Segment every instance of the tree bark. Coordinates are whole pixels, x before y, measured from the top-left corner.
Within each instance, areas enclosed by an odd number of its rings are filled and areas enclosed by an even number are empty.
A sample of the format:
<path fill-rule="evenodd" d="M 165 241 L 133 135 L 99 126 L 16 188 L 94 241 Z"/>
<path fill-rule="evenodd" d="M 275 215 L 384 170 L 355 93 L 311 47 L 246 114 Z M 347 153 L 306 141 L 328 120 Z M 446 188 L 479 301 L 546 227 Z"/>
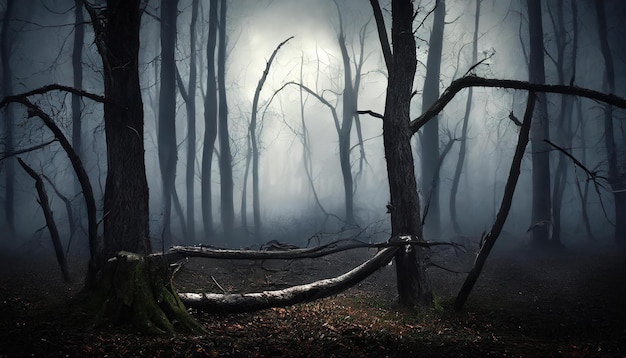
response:
<path fill-rule="evenodd" d="M 391 247 L 380 251 L 372 258 L 349 272 L 334 278 L 321 280 L 303 285 L 293 286 L 286 289 L 274 291 L 266 291 L 255 293 L 231 294 L 199 293 L 179 293 L 182 302 L 188 307 L 205 311 L 220 313 L 248 312 L 275 307 L 281 307 L 303 302 L 307 302 L 333 295 L 353 286 L 389 263 L 397 251 L 403 250 L 397 247 Z"/>
<path fill-rule="evenodd" d="M 538 247 L 546 245 L 550 238 L 550 228 L 552 221 L 550 166 L 549 148 L 543 139 L 550 139 L 547 106 L 547 96 L 543 93 L 539 93 L 537 98 L 538 104 L 533 120 L 530 137 L 532 156 L 532 198 L 531 229 L 531 242 Z M 527 0 L 528 9 L 530 46 L 529 67 L 529 81 L 533 83 L 545 83 L 544 54 L 543 31 L 542 21 L 541 0 Z"/>
<path fill-rule="evenodd" d="M 210 0 L 210 6 L 208 24 L 207 55 L 207 83 L 206 96 L 204 106 L 204 115 L 205 129 L 203 145 L 203 151 L 201 167 L 201 195 L 203 224 L 205 237 L 214 235 L 212 195 L 212 167 L 214 147 L 217 136 L 217 95 L 215 59 L 218 14 L 217 10 L 218 4 L 218 0 Z"/>
<path fill-rule="evenodd" d="M 421 139 L 421 171 L 422 175 L 421 179 L 424 196 L 428 202 L 428 213 L 424 227 L 427 236 L 439 236 L 441 231 L 440 224 L 439 179 L 436 175 L 436 169 L 439 164 L 439 129 L 438 118 L 434 117 L 423 127 Z M 422 104 L 422 111 L 429 107 L 439 96 L 441 57 L 442 53 L 445 18 L 445 0 L 438 0 L 434 12 L 433 28 L 430 35 L 426 69 L 426 77 L 424 81 Z"/>
<path fill-rule="evenodd" d="M 458 221 L 456 203 L 457 199 L 457 195 L 461 174 L 465 166 L 466 148 L 468 137 L 468 127 L 472 105 L 473 95 L 473 90 L 471 87 L 468 92 L 464 117 L 462 123 L 461 138 L 458 158 L 453 178 L 449 201 L 450 207 L 450 219 L 454 230 L 456 234 L 461 235 L 462 231 Z M 478 41 L 478 35 L 480 19 L 481 0 L 475 0 L 476 2 L 474 21 L 474 30 L 472 44 L 472 58 L 471 62 L 472 66 L 477 63 Z"/>
<path fill-rule="evenodd" d="M 535 92 L 530 92 L 528 97 L 526 110 L 520 131 L 517 145 L 511 165 L 500 208 L 495 221 L 489 233 L 481 239 L 481 246 L 474 264 L 455 300 L 455 309 L 459 310 L 462 309 L 470 293 L 480 274 L 489 254 L 500 234 L 508 216 L 511 206 L 516 186 L 520 173 L 520 169 L 525 150 L 529 140 L 529 136 L 536 97 Z"/>
<path fill-rule="evenodd" d="M 143 108 L 138 70 L 139 34 L 141 15 L 140 0 L 107 0 L 106 14 L 97 14 L 95 9 L 91 8 L 90 13 L 95 33 L 95 41 L 102 58 L 105 94 L 104 113 L 105 130 L 107 149 L 107 174 L 104 199 L 104 241 L 102 250 L 98 253 L 96 267 L 102 268 L 107 260 L 123 250 L 143 254 L 149 253 L 151 249 L 149 234 L 148 188 L 145 171 L 143 117 Z"/>
<path fill-rule="evenodd" d="M 356 107 L 353 84 L 351 63 L 347 50 L 342 18 L 338 3 L 335 0 L 339 21 L 339 33 L 337 39 L 342 58 L 344 78 L 344 88 L 342 96 L 342 121 L 339 133 L 339 150 L 340 164 L 343 181 L 345 204 L 345 220 L 347 226 L 357 225 L 354 215 L 354 193 L 353 189 L 354 185 L 350 160 L 351 136 L 354 116 L 356 111 Z"/>
<path fill-rule="evenodd" d="M 98 311 L 96 323 L 100 325 L 109 323 L 128 322 L 145 333 L 154 334 L 173 334 L 179 331 L 194 334 L 202 334 L 206 333 L 205 329 L 191 317 L 179 298 L 171 282 L 171 275 L 166 261 L 160 255 L 143 256 L 121 250 L 113 259 L 108 261 L 103 269 L 101 283 L 91 297 L 90 305 Z"/>
<path fill-rule="evenodd" d="M 413 81 L 416 69 L 416 46 L 412 26 L 414 10 L 411 0 L 392 0 L 392 36 L 393 52 L 389 50 L 390 45 L 379 32 L 383 53 L 393 53 L 388 64 L 389 79 L 386 94 L 386 100 L 383 123 L 383 137 L 390 192 L 390 201 L 387 207 L 391 215 L 392 237 L 407 237 L 411 240 L 424 241 L 420 213 L 420 204 L 414 170 L 413 154 L 410 141 L 412 134 L 409 124 L 409 112 Z M 395 258 L 399 299 L 401 305 L 411 307 L 421 304 L 432 302 L 432 291 L 426 269 L 426 253 L 420 248 L 407 247 L 397 251 Z M 380 22 L 383 17 L 376 17 L 379 29 L 385 27 Z M 372 1 L 374 9 L 379 3 Z"/>
<path fill-rule="evenodd" d="M 2 74 L 0 82 L 2 95 L 5 97 L 13 94 L 12 73 L 10 59 L 11 56 L 9 35 L 10 25 L 13 16 L 15 0 L 7 0 L 2 23 L 0 30 L 0 58 Z M 4 217 L 9 231 L 8 236 L 15 232 L 15 167 L 13 158 L 5 161 L 4 168 L 5 187 L 4 190 Z M 14 124 L 13 113 L 9 105 L 4 108 L 4 120 L 3 133 L 4 151 L 10 153 L 14 151 L 14 134 L 13 136 Z"/>
<path fill-rule="evenodd" d="M 39 198 L 39 203 L 43 211 L 54 249 L 57 261 L 61 270 L 64 281 L 68 283 L 71 282 L 66 259 L 64 254 L 62 245 L 51 208 L 50 207 L 48 198 L 43 181 L 40 175 L 35 172 L 35 171 L 19 158 L 18 159 L 19 163 L 28 174 L 30 176 L 34 179 Z"/>
<path fill-rule="evenodd" d="M 185 176 L 186 184 L 186 194 L 187 236 L 185 241 L 189 243 L 195 243 L 195 171 L 196 149 L 196 96 L 197 78 L 196 43 L 197 39 L 196 32 L 196 26 L 198 14 L 199 0 L 193 0 L 192 5 L 192 11 L 189 29 L 190 52 L 188 86 L 186 91 L 181 79 L 179 87 L 185 101 L 187 116 L 187 139 L 186 172 Z"/>
<path fill-rule="evenodd" d="M 221 196 L 221 218 L 224 236 L 228 238 L 232 236 L 234 225 L 233 179 L 232 166 L 232 156 L 230 146 L 230 139 L 228 125 L 228 114 L 225 79 L 226 63 L 226 24 L 227 0 L 220 0 L 220 18 L 219 22 L 220 26 L 218 47 L 217 62 L 218 89 L 219 97 L 218 120 L 218 130 L 220 153 L 219 157 Z"/>
<path fill-rule="evenodd" d="M 252 166 L 252 180 L 253 202 L 254 231 L 256 236 L 260 235 L 261 227 L 260 199 L 259 180 L 259 157 L 260 155 L 258 145 L 257 121 L 258 103 L 261 91 L 266 80 L 273 61 L 280 48 L 293 38 L 293 35 L 279 44 L 273 52 L 266 64 L 266 66 L 258 83 L 254 94 L 252 106 L 251 119 L 248 131 L 250 146 L 251 144 Z M 243 215 L 246 208 L 242 208 L 242 215 Z"/>
<path fill-rule="evenodd" d="M 176 86 L 175 77 L 176 71 L 175 56 L 177 29 L 177 11 L 178 0 L 171 0 L 161 3 L 161 17 L 160 26 L 161 48 L 159 106 L 157 142 L 162 185 L 163 231 L 162 236 L 164 249 L 172 246 L 171 220 L 172 214 L 172 199 L 175 189 L 176 167 L 178 156 L 176 138 Z"/>
<path fill-rule="evenodd" d="M 614 238 L 617 243 L 626 243 L 626 178 L 620 176 L 617 155 L 617 147 L 615 139 L 615 133 L 612 114 L 613 108 L 608 103 L 604 109 L 604 137 L 607 154 L 609 182 L 613 191 L 614 201 L 615 225 Z M 615 73 L 610 45 L 607 36 L 607 26 L 605 12 L 605 4 L 602 2 L 595 2 L 596 7 L 600 45 L 600 49 L 605 63 L 606 86 L 608 89 L 609 93 L 615 93 Z"/>

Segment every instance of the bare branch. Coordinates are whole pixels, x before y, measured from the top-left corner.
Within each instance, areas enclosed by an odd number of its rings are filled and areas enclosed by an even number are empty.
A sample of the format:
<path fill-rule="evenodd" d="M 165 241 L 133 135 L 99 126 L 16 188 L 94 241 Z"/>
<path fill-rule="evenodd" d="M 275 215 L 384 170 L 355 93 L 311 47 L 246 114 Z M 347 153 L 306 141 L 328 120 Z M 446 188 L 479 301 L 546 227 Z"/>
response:
<path fill-rule="evenodd" d="M 504 88 L 540 92 L 553 93 L 583 97 L 602 102 L 621 108 L 626 109 L 626 99 L 618 96 L 576 86 L 564 85 L 536 84 L 525 81 L 498 79 L 489 79 L 480 77 L 473 75 L 469 75 L 453 81 L 450 85 L 436 101 L 419 117 L 411 121 L 410 126 L 411 133 L 414 134 L 426 123 L 441 112 L 460 90 L 471 87 L 481 87 Z"/>
<path fill-rule="evenodd" d="M 0 156 L 0 161 L 1 161 L 10 157 L 11 157 L 25 153 L 31 152 L 45 147 L 59 140 L 55 138 L 51 140 L 32 147 L 22 149 L 9 152 L 1 153 L 4 155 Z"/>
<path fill-rule="evenodd" d="M 50 84 L 27 92 L 15 95 L 4 97 L 0 103 L 0 108 L 2 108 L 9 103 L 14 102 L 20 102 L 18 99 L 40 94 L 44 94 L 53 91 L 63 91 L 78 95 L 84 97 L 88 98 L 96 102 L 103 103 L 109 102 L 105 97 L 91 93 L 86 91 L 63 85 L 57 84 Z"/>
<path fill-rule="evenodd" d="M 356 112 L 359 114 L 367 114 L 373 117 L 381 119 L 384 119 L 384 117 L 383 115 L 378 113 L 371 110 L 360 110 Z"/>

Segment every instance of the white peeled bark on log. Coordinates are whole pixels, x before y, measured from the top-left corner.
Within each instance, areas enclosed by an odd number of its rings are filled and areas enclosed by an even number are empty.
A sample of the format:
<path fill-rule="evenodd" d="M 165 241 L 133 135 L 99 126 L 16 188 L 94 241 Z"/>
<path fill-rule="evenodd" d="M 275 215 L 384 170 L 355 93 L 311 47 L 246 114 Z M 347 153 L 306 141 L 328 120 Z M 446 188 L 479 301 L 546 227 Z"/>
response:
<path fill-rule="evenodd" d="M 321 280 L 280 290 L 251 293 L 233 294 L 199 293 L 179 293 L 179 297 L 186 307 L 204 311 L 226 313 L 254 311 L 274 307 L 282 307 L 296 303 L 307 302 L 336 294 L 356 284 L 366 278 L 380 268 L 388 264 L 393 258 L 399 247 L 390 247 L 380 251 L 373 257 L 359 266 L 344 274 L 333 278 Z"/>

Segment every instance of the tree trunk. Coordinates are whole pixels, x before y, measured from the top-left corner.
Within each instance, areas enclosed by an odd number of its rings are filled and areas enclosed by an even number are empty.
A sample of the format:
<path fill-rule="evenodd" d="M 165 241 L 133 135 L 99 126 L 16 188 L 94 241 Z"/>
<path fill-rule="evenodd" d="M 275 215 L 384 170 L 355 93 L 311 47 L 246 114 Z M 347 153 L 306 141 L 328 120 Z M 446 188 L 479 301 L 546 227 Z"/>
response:
<path fill-rule="evenodd" d="M 104 239 L 103 248 L 97 254 L 96 267 L 102 268 L 107 260 L 123 250 L 144 254 L 151 252 L 149 232 L 148 188 L 145 171 L 143 117 L 143 109 L 138 69 L 139 33 L 141 19 L 140 0 L 108 0 L 105 15 L 96 13 L 95 9 L 91 8 L 90 13 L 96 36 L 96 44 L 102 58 L 105 94 L 104 115 L 108 165 L 104 199 Z"/>
<path fill-rule="evenodd" d="M 159 103 L 158 130 L 157 136 L 158 153 L 162 183 L 163 232 L 162 236 L 164 249 L 172 245 L 171 221 L 172 213 L 172 200 L 175 182 L 177 158 L 176 127 L 176 86 L 175 77 L 176 71 L 175 56 L 177 29 L 177 8 L 178 0 L 172 0 L 161 3 L 161 10 L 160 32 L 161 40 L 161 57 Z"/>
<path fill-rule="evenodd" d="M 83 4 L 83 0 L 75 0 L 75 18 L 74 39 L 72 57 L 73 81 L 73 87 L 76 89 L 82 89 L 82 80 L 83 76 L 82 69 L 82 51 L 84 44 L 84 29 Z M 78 94 L 72 94 L 72 146 L 80 158 L 82 155 L 82 141 L 81 98 Z"/>
<path fill-rule="evenodd" d="M 552 194 L 552 211 L 553 219 L 551 243 L 553 247 L 558 247 L 562 245 L 561 238 L 561 211 L 564 194 L 568 176 L 567 165 L 568 158 L 563 153 L 559 153 L 556 170 L 554 174 L 554 182 Z M 566 30 L 564 17 L 563 2 L 557 2 L 553 4 L 556 7 L 557 17 L 551 16 L 555 37 L 554 36 L 557 54 L 555 62 L 559 84 L 565 84 L 566 80 L 565 73 L 566 69 L 565 62 L 566 48 L 571 34 Z M 573 98 L 569 96 L 564 96 L 560 98 L 560 107 L 556 121 L 556 125 L 555 140 L 559 142 L 561 146 L 567 148 L 571 147 L 574 133 L 572 133 L 573 111 Z M 571 53 L 572 57 L 571 81 L 573 82 L 576 71 L 576 54 L 578 36 L 576 11 L 575 4 L 573 10 L 573 37 Z M 552 9 L 549 5 L 548 10 Z"/>
<path fill-rule="evenodd" d="M 465 164 L 466 148 L 468 137 L 468 127 L 472 104 L 473 94 L 473 90 L 471 87 L 468 91 L 465 112 L 462 125 L 461 138 L 458 158 L 452 182 L 452 185 L 449 202 L 450 206 L 450 219 L 454 230 L 456 234 L 461 235 L 462 231 L 458 221 L 456 203 L 457 199 L 457 195 L 461 174 Z M 477 63 L 478 41 L 478 35 L 480 19 L 481 0 L 475 0 L 476 2 L 474 21 L 474 30 L 472 44 L 472 58 L 471 62 L 472 66 Z"/>
<path fill-rule="evenodd" d="M 212 167 L 214 147 L 217 135 L 217 92 L 215 68 L 215 55 L 217 31 L 217 24 L 218 18 L 217 14 L 218 0 L 210 0 L 210 6 L 208 24 L 209 30 L 207 44 L 207 83 L 206 96 L 204 106 L 204 112 L 205 130 L 203 146 L 203 153 L 201 167 L 201 182 L 202 214 L 205 237 L 214 235 L 212 195 Z"/>
<path fill-rule="evenodd" d="M 617 154 L 617 150 L 612 112 L 612 106 L 606 104 L 604 110 L 604 136 L 607 153 L 608 169 L 608 176 L 609 182 L 613 191 L 614 199 L 615 226 L 614 237 L 615 241 L 619 243 L 626 243 L 626 193 L 625 189 L 626 185 L 624 176 L 620 177 Z M 605 12 L 605 4 L 602 2 L 595 2 L 598 22 L 598 29 L 601 51 L 605 65 L 605 74 L 606 84 L 609 93 L 615 93 L 615 73 L 612 55 L 607 36 L 607 26 Z"/>
<path fill-rule="evenodd" d="M 218 88 L 219 96 L 218 131 L 220 151 L 219 159 L 221 194 L 221 218 L 224 234 L 228 238 L 232 236 L 234 225 L 233 179 L 232 168 L 232 157 L 230 147 L 230 139 L 228 127 L 228 113 L 225 82 L 226 60 L 226 26 L 227 0 L 220 0 L 220 18 L 219 22 L 220 26 L 218 47 L 217 64 Z"/>
<path fill-rule="evenodd" d="M 0 62 L 2 63 L 1 90 L 3 96 L 7 96 L 12 95 L 12 74 L 10 60 L 10 44 L 9 35 L 10 25 L 13 15 L 15 0 L 7 0 L 0 34 Z M 4 175 L 5 179 L 4 198 L 4 214 L 7 226 L 9 230 L 8 236 L 15 232 L 15 161 L 10 157 L 4 164 Z M 3 131 L 4 152 L 9 153 L 14 152 L 14 138 L 13 131 L 14 123 L 13 112 L 9 105 L 4 108 Z"/>
<path fill-rule="evenodd" d="M 257 131 L 257 120 L 258 104 L 261 91 L 265 82 L 275 56 L 283 45 L 293 38 L 293 35 L 279 44 L 273 52 L 266 64 L 266 66 L 258 83 L 254 94 L 252 106 L 251 119 L 248 132 L 250 146 L 252 158 L 252 180 L 253 202 L 254 230 L 256 236 L 260 235 L 261 225 L 260 200 L 259 179 L 259 157 L 260 155 L 257 141 L 260 135 Z M 242 214 L 243 216 L 246 209 L 242 206 Z M 246 179 L 247 177 L 247 169 L 246 171 Z M 244 189 L 246 183 L 244 181 Z"/>
<path fill-rule="evenodd" d="M 42 178 L 35 171 L 19 158 L 18 161 L 23 168 L 36 182 L 35 186 L 39 197 L 39 203 L 43 211 L 48 229 L 50 234 L 52 243 L 54 248 L 57 261 L 61 270 L 64 281 L 68 283 L 71 282 L 66 259 L 64 254 L 62 245 L 53 215 L 53 213 L 50 207 L 48 198 Z"/>
<path fill-rule="evenodd" d="M 344 77 L 344 88 L 342 98 L 343 103 L 342 108 L 342 121 L 339 133 L 339 149 L 340 165 L 342 174 L 345 200 L 345 220 L 347 226 L 357 225 L 354 215 L 354 198 L 352 170 L 350 160 L 351 138 L 351 133 L 356 106 L 353 85 L 352 72 L 350 60 L 346 46 L 345 36 L 343 28 L 343 23 L 339 6 L 335 0 L 338 14 L 340 27 L 338 37 L 338 42 L 342 56 Z"/>
<path fill-rule="evenodd" d="M 281 307 L 303 302 L 307 302 L 326 297 L 336 294 L 358 283 L 391 261 L 396 251 L 401 250 L 396 247 L 391 247 L 380 251 L 374 257 L 352 270 L 337 277 L 321 280 L 307 284 L 290 287 L 282 290 L 253 293 L 233 294 L 198 293 L 180 293 L 181 301 L 188 307 L 210 312 L 221 313 L 249 312 L 274 307 Z"/>
<path fill-rule="evenodd" d="M 438 118 L 436 117 L 424 125 L 421 140 L 422 187 L 428 211 L 424 227 L 427 236 L 439 237 L 440 232 L 439 178 L 436 174 L 436 169 L 439 164 L 439 129 Z M 440 73 L 445 18 L 445 0 L 439 0 L 434 11 L 433 26 L 429 41 L 426 76 L 423 89 L 422 112 L 439 98 Z"/>
<path fill-rule="evenodd" d="M 511 206 L 516 186 L 520 173 L 521 165 L 525 150 L 529 140 L 529 135 L 536 98 L 535 92 L 530 92 L 528 97 L 527 104 L 514 155 L 511 165 L 500 208 L 495 221 L 491 229 L 487 235 L 481 238 L 481 246 L 475 262 L 455 300 L 455 309 L 460 310 L 464 305 L 470 293 L 480 274 L 489 254 L 500 234 L 508 216 Z"/>
<path fill-rule="evenodd" d="M 187 237 L 185 241 L 191 243 L 195 243 L 195 171 L 196 149 L 196 89 L 197 85 L 196 52 L 196 25 L 198 14 L 199 0 L 193 0 L 192 7 L 191 21 L 189 26 L 190 46 L 189 73 L 186 105 L 187 115 L 187 146 L 186 169 L 186 202 L 187 224 Z"/>
<path fill-rule="evenodd" d="M 102 57 L 105 89 L 104 113 L 108 167 L 104 203 L 104 248 L 98 252 L 96 261 L 99 275 L 88 276 L 89 297 L 94 307 L 99 310 L 98 322 L 117 322 L 130 318 L 134 325 L 149 333 L 171 333 L 178 329 L 199 334 L 204 331 L 188 314 L 171 285 L 168 265 L 162 257 L 144 256 L 151 251 L 149 237 L 148 189 L 145 172 L 142 100 L 138 74 L 139 32 L 141 20 L 141 0 L 108 0 L 106 9 L 96 9 L 87 5 L 95 31 L 96 43 Z M 171 322 L 180 322 L 181 328 L 177 327 Z"/>
<path fill-rule="evenodd" d="M 99 311 L 95 322 L 100 325 L 109 323 L 128 322 L 145 333 L 153 334 L 174 333 L 179 331 L 195 334 L 201 334 L 206 333 L 205 329 L 191 317 L 180 300 L 171 282 L 171 275 L 167 263 L 162 256 L 143 256 L 121 250 L 113 259 L 108 261 L 103 269 L 101 284 L 91 297 L 90 305 Z"/>
<path fill-rule="evenodd" d="M 530 138 L 532 154 L 532 200 L 531 227 L 531 239 L 534 246 L 544 246 L 549 242 L 552 219 L 551 214 L 550 174 L 549 147 L 543 139 L 550 139 L 547 106 L 547 99 L 545 93 L 537 93 L 538 104 L 531 128 Z M 529 79 L 531 83 L 541 84 L 545 83 L 544 56 L 543 30 L 542 23 L 541 0 L 527 0 L 528 8 L 530 48 L 529 65 Z"/>
<path fill-rule="evenodd" d="M 412 240 L 424 241 L 420 213 L 420 204 L 414 170 L 413 157 L 410 140 L 412 135 L 409 125 L 410 105 L 413 81 L 416 69 L 416 46 L 412 26 L 414 12 L 411 0 L 392 0 L 392 36 L 393 52 L 389 49 L 390 44 L 385 41 L 385 36 L 380 36 L 383 53 L 394 53 L 387 61 L 389 75 L 383 124 L 383 137 L 390 192 L 390 200 L 388 208 L 391 215 L 392 237 L 408 237 Z M 423 249 L 415 247 L 407 247 L 399 250 L 395 256 L 399 302 L 403 306 L 412 307 L 416 305 L 432 302 L 432 291 L 426 269 L 426 254 Z M 380 29 L 382 17 L 377 16 L 376 20 Z M 371 2 L 375 10 L 379 5 L 376 1 Z"/>

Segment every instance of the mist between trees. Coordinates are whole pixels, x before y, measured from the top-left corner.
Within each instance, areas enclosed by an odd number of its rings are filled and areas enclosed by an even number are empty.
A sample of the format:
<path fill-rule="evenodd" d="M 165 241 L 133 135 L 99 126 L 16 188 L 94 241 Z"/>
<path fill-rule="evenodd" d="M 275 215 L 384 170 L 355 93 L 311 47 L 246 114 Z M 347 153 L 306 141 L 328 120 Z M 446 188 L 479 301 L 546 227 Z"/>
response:
<path fill-rule="evenodd" d="M 391 66 L 380 35 L 391 36 L 390 4 L 381 3 L 387 28 L 380 28 L 367 1 L 170 1 L 141 3 L 138 68 L 138 101 L 132 102 L 136 126 L 125 123 L 127 138 L 105 135 L 105 128 L 119 119 L 113 114 L 103 122 L 110 99 L 134 100 L 129 84 L 110 83 L 119 92 L 107 94 L 103 72 L 117 70 L 104 54 L 123 49 L 128 44 L 107 45 L 99 35 L 104 5 L 92 4 L 99 26 L 78 1 L 59 1 L 43 6 L 10 0 L 0 3 L 1 32 L 2 97 L 24 93 L 52 82 L 105 96 L 96 102 L 75 93 L 52 91 L 32 96 L 30 100 L 56 123 L 78 155 L 92 186 L 97 208 L 98 234 L 107 228 L 125 224 L 117 206 L 107 211 L 106 189 L 142 192 L 144 187 L 128 189 L 126 180 L 139 169 L 130 165 L 112 177 L 106 154 L 117 142 L 144 138 L 131 152 L 119 151 L 117 161 L 142 152 L 149 200 L 149 219 L 141 233 L 149 238 L 153 251 L 179 244 L 207 244 L 228 247 L 256 247 L 272 239 L 303 246 L 313 234 L 359 227 L 370 242 L 386 241 L 392 233 L 394 203 L 390 195 L 382 118 L 389 104 L 385 101 Z M 625 34 L 619 25 L 625 10 L 621 1 L 591 2 L 459 1 L 416 2 L 417 17 L 413 20 L 417 65 L 411 84 L 410 117 L 416 120 L 454 80 L 467 75 L 573 86 L 624 96 L 623 78 L 625 51 L 620 42 Z M 501 242 L 503 246 L 569 244 L 589 240 L 624 240 L 624 110 L 576 96 L 539 93 L 528 147 Z M 418 130 L 419 121 L 411 123 L 412 153 L 426 241 L 446 240 L 456 235 L 477 239 L 496 219 L 520 129 L 511 118 L 522 118 L 528 92 L 477 86 L 456 95 L 437 116 Z M 76 255 L 89 255 L 88 222 L 80 186 L 56 135 L 44 128 L 31 108 L 7 104 L 2 111 L 0 179 L 0 243 L 7 247 L 49 245 L 43 217 L 29 176 L 16 165 L 18 156 L 36 172 L 46 177 L 50 204 L 66 251 Z"/>

